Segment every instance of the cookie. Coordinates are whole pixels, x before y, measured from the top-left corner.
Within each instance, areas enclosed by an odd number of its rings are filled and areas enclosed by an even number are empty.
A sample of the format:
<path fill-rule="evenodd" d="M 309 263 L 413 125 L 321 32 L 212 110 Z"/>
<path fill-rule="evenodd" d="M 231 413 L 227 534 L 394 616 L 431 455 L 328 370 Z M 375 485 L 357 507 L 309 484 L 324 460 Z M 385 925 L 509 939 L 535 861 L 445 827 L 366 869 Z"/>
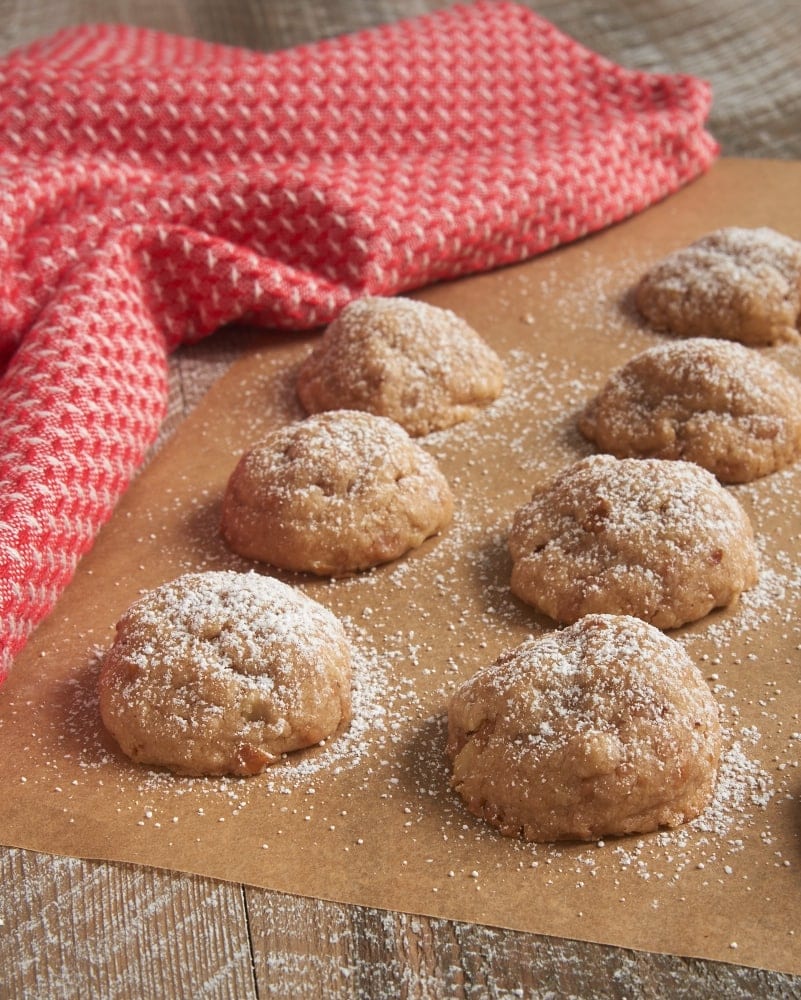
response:
<path fill-rule="evenodd" d="M 138 763 L 165 767 L 180 775 L 256 775 L 286 753 L 317 744 L 345 726 L 350 719 L 352 659 L 349 643 L 337 618 L 318 603 L 277 580 L 251 573 L 217 571 L 186 574 L 149 592 L 131 606 L 118 621 L 115 641 L 104 657 L 99 678 L 99 705 L 103 723 L 125 753 Z"/>
<path fill-rule="evenodd" d="M 801 382 L 776 362 L 737 343 L 705 338 L 667 342 L 642 352 L 615 372 L 578 418 L 580 432 L 602 450 L 618 457 L 651 457 L 692 461 L 708 470 L 724 483 L 745 483 L 789 465 L 801 455 Z"/>
<path fill-rule="evenodd" d="M 395 559 L 445 528 L 452 518 L 453 500 L 450 488 L 435 460 L 394 421 L 365 412 L 339 410 L 319 414 L 276 430 L 241 458 L 228 482 L 223 501 L 222 532 L 229 547 L 238 554 L 289 570 L 339 577 Z"/>
<path fill-rule="evenodd" d="M 681 645 L 641 620 L 627 616 L 589 615 L 566 629 L 528 640 L 479 671 L 457 689 L 449 704 L 447 750 L 452 763 L 452 784 L 469 809 L 508 836 L 521 836 L 528 841 L 589 840 L 674 827 L 697 817 L 712 799 L 722 744 L 718 707 L 702 676 Z"/>
<path fill-rule="evenodd" d="M 531 500 L 516 511 L 508 540 L 512 561 L 511 590 L 522 600 L 559 622 L 570 623 L 589 613 L 631 614 L 661 628 L 673 628 L 701 618 L 714 608 L 728 605 L 757 581 L 757 557 L 751 521 L 736 499 L 707 471 L 692 463 L 654 459 L 617 459 L 608 455 L 595 455 L 579 461 L 536 487 Z"/>
<path fill-rule="evenodd" d="M 502 364 L 496 354 L 466 322 L 451 311 L 409 298 L 367 297 L 351 302 L 325 330 L 320 343 L 300 365 L 296 385 L 297 395 L 308 414 L 343 408 L 365 411 L 396 420 L 411 436 L 421 436 L 468 420 L 500 394 L 504 379 Z"/>
<path fill-rule="evenodd" d="M 740 341 L 751 346 L 801 341 L 801 242 L 766 227 L 756 228 L 729 227 L 715 231 L 687 247 L 673 252 L 645 274 L 635 289 L 636 306 L 648 322 L 657 329 L 680 336 L 715 337 Z"/>

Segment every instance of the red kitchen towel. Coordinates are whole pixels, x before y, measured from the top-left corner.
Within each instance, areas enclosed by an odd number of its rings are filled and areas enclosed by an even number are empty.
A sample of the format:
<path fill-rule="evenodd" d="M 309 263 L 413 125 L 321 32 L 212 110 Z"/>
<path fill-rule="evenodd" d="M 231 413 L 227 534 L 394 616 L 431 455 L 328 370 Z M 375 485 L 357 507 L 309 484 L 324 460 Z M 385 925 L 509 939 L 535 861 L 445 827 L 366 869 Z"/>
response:
<path fill-rule="evenodd" d="M 611 224 L 666 196 L 707 168 L 718 150 L 703 126 L 711 98 L 707 85 L 689 76 L 656 76 L 624 69 L 580 46 L 527 8 L 506 2 L 482 2 L 269 55 L 120 25 L 89 25 L 68 29 L 13 52 L 0 65 L 0 680 L 37 622 L 50 610 L 155 437 L 166 406 L 166 353 L 238 318 L 268 327 L 300 329 L 326 323 L 351 299 L 364 294 L 389 294 L 524 258 Z"/>

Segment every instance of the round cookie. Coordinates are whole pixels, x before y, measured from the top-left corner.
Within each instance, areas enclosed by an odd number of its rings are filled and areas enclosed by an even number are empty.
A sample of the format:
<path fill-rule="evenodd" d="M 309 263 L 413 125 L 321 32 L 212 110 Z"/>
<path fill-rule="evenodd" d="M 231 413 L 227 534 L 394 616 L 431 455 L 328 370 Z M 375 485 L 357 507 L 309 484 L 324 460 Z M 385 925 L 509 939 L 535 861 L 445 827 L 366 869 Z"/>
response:
<path fill-rule="evenodd" d="M 574 622 L 588 613 L 631 614 L 661 628 L 672 628 L 699 619 L 714 608 L 731 603 L 757 580 L 757 558 L 752 527 L 745 511 L 709 472 L 690 462 L 653 459 L 617 459 L 608 455 L 594 455 L 575 463 L 535 489 L 531 500 L 516 511 L 508 541 L 513 563 L 510 589 L 521 599 L 559 622 Z"/>
<path fill-rule="evenodd" d="M 692 461 L 711 471 L 721 482 L 736 483 L 748 482 L 789 465 L 801 455 L 801 381 L 790 374 L 781 365 L 737 343 L 705 338 L 662 343 L 637 355 L 612 375 L 598 395 L 588 403 L 578 420 L 579 430 L 602 450 L 618 457 L 651 457 Z"/>
<path fill-rule="evenodd" d="M 801 243 L 768 227 L 753 228 L 729 227 L 715 231 L 687 247 L 670 254 L 643 276 L 635 290 L 637 308 L 654 328 L 680 336 L 718 337 L 755 345 L 801 341 Z"/>
<path fill-rule="evenodd" d="M 645 622 L 628 616 L 589 615 L 568 628 L 528 640 L 470 678 L 453 694 L 448 711 L 448 753 L 452 762 L 452 784 L 473 814 L 484 818 L 504 834 L 532 841 L 589 840 L 677 826 L 701 814 L 713 795 L 722 742 L 718 708 L 702 676 L 681 645 Z"/>
<path fill-rule="evenodd" d="M 453 515 L 452 493 L 435 460 L 391 420 L 363 412 L 340 410 L 316 415 L 276 430 L 241 458 L 229 480 L 223 501 L 222 531 L 227 544 L 238 554 L 290 570 L 338 577 L 395 559 L 446 527 Z"/>
<path fill-rule="evenodd" d="M 325 331 L 319 344 L 300 366 L 296 383 L 297 395 L 308 414 L 342 408 L 362 410 L 394 419 L 412 436 L 420 436 L 468 420 L 500 394 L 504 380 L 502 364 L 496 354 L 466 322 L 451 311 L 409 298 L 367 297 L 351 302 Z"/>
<path fill-rule="evenodd" d="M 220 572 L 188 573 L 145 594 L 119 619 L 115 641 L 103 659 L 99 680 L 99 703 L 102 720 L 123 751 L 136 762 L 166 767 L 181 775 L 256 775 L 283 754 L 319 743 L 350 721 L 352 653 L 341 625 L 333 614 L 313 600 L 277 580 L 252 573 Z"/>

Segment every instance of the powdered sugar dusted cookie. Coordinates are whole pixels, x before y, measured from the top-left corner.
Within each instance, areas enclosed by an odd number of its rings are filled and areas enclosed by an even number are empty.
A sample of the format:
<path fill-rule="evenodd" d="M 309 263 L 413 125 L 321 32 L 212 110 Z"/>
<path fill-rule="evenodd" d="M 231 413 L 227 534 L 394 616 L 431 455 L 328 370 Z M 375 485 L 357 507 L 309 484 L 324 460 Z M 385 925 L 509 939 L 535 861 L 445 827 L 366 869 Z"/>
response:
<path fill-rule="evenodd" d="M 497 355 L 467 323 L 451 311 L 409 298 L 367 297 L 350 303 L 325 331 L 320 342 L 302 364 L 297 377 L 297 395 L 308 413 L 344 408 L 362 410 L 393 419 L 416 437 L 468 420 L 500 394 L 503 386 L 503 368 Z"/>
<path fill-rule="evenodd" d="M 137 762 L 165 767 L 184 775 L 252 775 L 260 772 L 284 753 L 315 745 L 350 721 L 352 654 L 340 622 L 323 606 L 279 581 L 252 573 L 221 572 L 188 573 L 147 593 L 127 610 L 117 625 L 116 639 L 103 660 L 99 681 L 99 703 L 103 722 L 125 753 Z"/>
<path fill-rule="evenodd" d="M 435 460 L 392 420 L 363 412 L 339 410 L 316 415 L 276 430 L 241 458 L 228 483 L 223 503 L 222 530 L 227 543 L 236 553 L 286 569 L 335 576 L 347 574 L 398 558 L 444 528 L 452 518 L 453 504 L 451 491 Z"/>
<path fill-rule="evenodd" d="M 659 263 L 642 278 L 635 291 L 636 305 L 654 328 L 681 336 L 719 337 L 754 345 L 801 341 L 801 242 L 766 227 L 754 228 L 729 227 L 715 231 L 687 247 L 676 251 Z"/>
<path fill-rule="evenodd" d="M 702 338 L 663 343 L 640 353 L 616 372 L 578 418 L 580 431 L 603 450 L 619 457 L 651 457 L 688 460 L 703 466 L 725 483 L 747 482 L 790 464 L 801 455 L 801 382 L 777 363 L 738 343 Z"/>
<path fill-rule="evenodd" d="M 757 581 L 757 559 L 752 526 L 743 508 L 709 472 L 692 463 L 654 459 L 617 459 L 608 455 L 595 455 L 576 463 L 536 487 L 531 500 L 516 511 L 508 542 L 513 562 L 511 589 L 519 598 L 560 622 L 573 622 L 593 612 L 633 615 L 664 629 L 700 619 L 715 607 L 728 605 Z"/>
<path fill-rule="evenodd" d="M 534 841 L 579 840 L 646 832 L 679 825 L 699 815 L 709 803 L 713 793 L 722 742 L 718 708 L 702 676 L 681 645 L 646 623 L 628 616 L 589 615 L 568 628 L 528 640 L 467 680 L 453 695 L 448 712 L 448 752 L 453 765 L 452 783 L 471 812 L 486 819 L 504 834 Z"/>

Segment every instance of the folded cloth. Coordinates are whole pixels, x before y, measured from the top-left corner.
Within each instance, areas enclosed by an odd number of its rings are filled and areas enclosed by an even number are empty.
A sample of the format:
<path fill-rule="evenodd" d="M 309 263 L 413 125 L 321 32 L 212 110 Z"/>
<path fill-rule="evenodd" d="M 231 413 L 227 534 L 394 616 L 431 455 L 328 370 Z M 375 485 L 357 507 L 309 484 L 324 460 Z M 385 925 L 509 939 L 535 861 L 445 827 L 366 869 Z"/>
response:
<path fill-rule="evenodd" d="M 326 323 L 354 296 L 393 293 L 528 257 L 622 219 L 670 193 L 709 167 L 717 147 L 703 128 L 711 97 L 707 85 L 693 77 L 627 71 L 579 45 L 525 7 L 505 2 L 481 2 L 291 50 L 265 54 L 120 25 L 100 24 L 67 29 L 9 54 L 0 64 L 0 418 L 0 680 L 37 622 L 49 611 L 157 434 L 166 407 L 166 353 L 237 318 L 271 328 L 302 329 Z"/>

